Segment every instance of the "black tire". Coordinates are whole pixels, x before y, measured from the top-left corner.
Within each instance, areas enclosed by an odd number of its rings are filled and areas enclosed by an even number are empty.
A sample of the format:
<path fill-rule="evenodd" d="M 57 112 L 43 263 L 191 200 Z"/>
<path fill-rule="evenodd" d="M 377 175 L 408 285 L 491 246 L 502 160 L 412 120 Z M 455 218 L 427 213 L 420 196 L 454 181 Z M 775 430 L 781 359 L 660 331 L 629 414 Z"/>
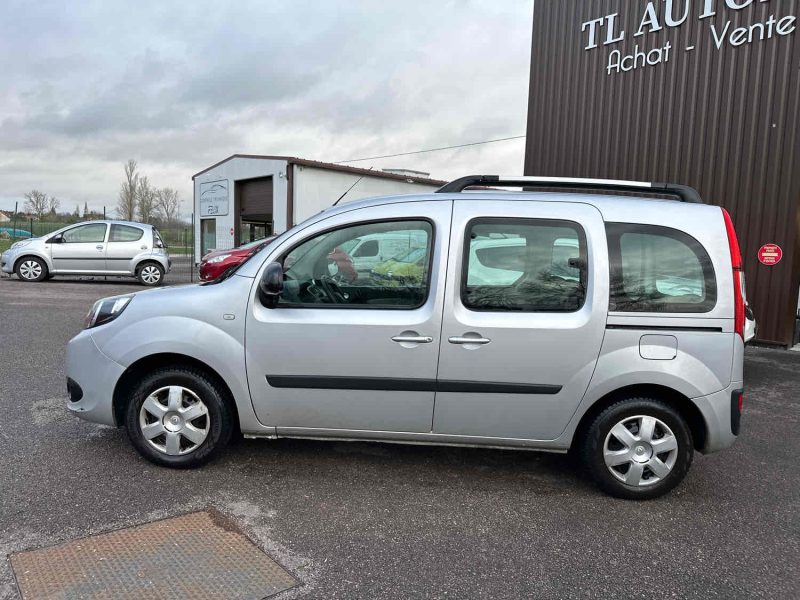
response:
<path fill-rule="evenodd" d="M 40 282 L 48 278 L 48 269 L 46 263 L 41 259 L 35 256 L 24 256 L 18 260 L 15 267 L 15 271 L 19 279 L 26 282 Z M 38 266 L 38 276 L 32 277 L 31 275 L 31 268 L 35 272 Z M 31 263 L 37 265 L 32 267 Z"/>
<path fill-rule="evenodd" d="M 220 453 L 231 439 L 234 423 L 232 412 L 225 400 L 224 394 L 216 382 L 200 369 L 182 366 L 176 366 L 159 369 L 145 376 L 132 393 L 125 412 L 125 423 L 129 439 L 138 452 L 148 460 L 159 465 L 174 468 L 193 468 L 206 463 Z M 140 413 L 143 404 L 150 394 L 168 386 L 180 386 L 192 392 L 207 407 L 208 431 L 206 439 L 192 451 L 178 455 L 169 455 L 155 448 L 145 437 L 140 426 Z M 159 443 L 157 437 L 154 442 Z"/>
<path fill-rule="evenodd" d="M 685 421 L 676 410 L 664 402 L 650 398 L 637 397 L 619 401 L 605 409 L 597 416 L 587 431 L 587 436 L 582 445 L 583 462 L 595 483 L 605 492 L 618 498 L 641 500 L 653 499 L 664 495 L 677 486 L 687 474 L 693 458 L 694 448 L 691 432 Z M 659 420 L 669 428 L 677 445 L 675 453 L 657 453 L 655 457 L 662 464 L 675 460 L 669 473 L 661 478 L 645 464 L 641 478 L 642 485 L 630 485 L 613 474 L 605 462 L 604 451 L 607 438 L 609 439 L 609 450 L 625 452 L 626 448 L 609 434 L 614 426 L 625 421 L 627 430 L 635 429 L 644 420 L 638 421 L 632 418 L 637 416 L 652 417 Z M 652 454 L 660 435 L 662 440 L 670 436 L 657 424 L 653 439 L 653 446 L 637 443 L 630 450 L 630 456 L 641 450 L 644 459 Z M 620 477 L 628 478 L 627 469 L 641 466 L 632 462 L 614 467 Z"/>
<path fill-rule="evenodd" d="M 165 272 L 163 267 L 159 263 L 152 261 L 143 263 L 137 267 L 136 275 L 141 285 L 148 287 L 156 287 L 162 284 L 163 282 Z M 157 279 L 153 280 L 153 275 L 157 275 Z"/>

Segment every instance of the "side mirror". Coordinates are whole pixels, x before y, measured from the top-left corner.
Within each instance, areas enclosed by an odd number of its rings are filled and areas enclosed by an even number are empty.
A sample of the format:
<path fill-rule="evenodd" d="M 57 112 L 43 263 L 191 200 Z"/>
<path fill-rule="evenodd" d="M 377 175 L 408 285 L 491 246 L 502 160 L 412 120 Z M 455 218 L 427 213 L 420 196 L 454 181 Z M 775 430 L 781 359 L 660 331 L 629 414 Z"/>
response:
<path fill-rule="evenodd" d="M 266 268 L 259 284 L 261 300 L 265 307 L 272 308 L 276 307 L 284 286 L 283 266 L 278 262 L 271 262 Z"/>
<path fill-rule="evenodd" d="M 63 239 L 61 235 L 60 234 L 56 236 L 55 236 L 47 241 L 47 243 L 52 244 L 58 244 L 63 243 Z"/>

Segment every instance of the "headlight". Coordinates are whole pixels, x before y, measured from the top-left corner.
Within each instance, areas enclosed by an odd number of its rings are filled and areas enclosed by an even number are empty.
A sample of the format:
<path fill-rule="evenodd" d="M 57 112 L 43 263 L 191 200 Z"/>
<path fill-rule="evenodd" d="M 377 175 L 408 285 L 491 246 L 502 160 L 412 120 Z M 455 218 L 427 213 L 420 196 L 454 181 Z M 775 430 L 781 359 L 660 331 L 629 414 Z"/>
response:
<path fill-rule="evenodd" d="M 206 262 L 209 264 L 219 263 L 222 262 L 231 256 L 231 254 L 224 254 L 210 259 Z"/>
<path fill-rule="evenodd" d="M 133 298 L 133 295 L 129 295 L 102 299 L 97 301 L 87 315 L 85 319 L 85 327 L 86 329 L 110 322 L 119 316 Z"/>
<path fill-rule="evenodd" d="M 11 245 L 9 249 L 14 249 L 23 247 L 29 244 L 31 240 L 21 240 Z"/>

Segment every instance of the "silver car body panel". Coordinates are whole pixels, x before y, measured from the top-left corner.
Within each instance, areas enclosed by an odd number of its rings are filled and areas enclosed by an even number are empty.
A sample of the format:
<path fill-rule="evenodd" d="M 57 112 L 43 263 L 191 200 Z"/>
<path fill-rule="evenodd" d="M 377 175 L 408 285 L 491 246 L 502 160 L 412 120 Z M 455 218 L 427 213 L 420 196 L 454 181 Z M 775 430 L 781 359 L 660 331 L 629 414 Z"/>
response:
<path fill-rule="evenodd" d="M 166 249 L 156 247 L 153 226 L 134 222 L 109 220 L 107 221 L 91 221 L 69 225 L 44 236 L 27 240 L 23 246 L 7 250 L 2 256 L 2 272 L 12 274 L 19 260 L 26 256 L 36 256 L 44 261 L 50 274 L 55 275 L 77 274 L 82 275 L 118 275 L 135 276 L 138 266 L 145 261 L 154 261 L 160 264 L 167 273 L 170 269 L 170 258 Z M 106 224 L 106 231 L 103 241 L 70 243 L 48 243 L 56 236 L 85 225 Z M 143 232 L 142 238 L 134 242 L 118 242 L 110 241 L 112 225 L 122 225 L 139 229 Z"/>
<path fill-rule="evenodd" d="M 266 376 L 309 376 L 334 377 L 343 375 L 389 379 L 410 378 L 435 381 L 444 294 L 443 278 L 446 268 L 452 202 L 431 201 L 396 205 L 391 210 L 392 218 L 431 220 L 434 227 L 430 293 L 424 305 L 412 310 L 375 309 L 295 308 L 266 309 L 256 298 L 257 286 L 251 291 L 247 319 L 247 361 L 248 379 L 256 412 L 262 422 L 283 427 L 301 426 L 316 428 L 430 432 L 435 392 L 403 390 L 343 390 L 270 387 Z M 355 213 L 344 213 L 317 223 L 273 246 L 268 262 L 283 254 L 300 240 L 333 227 L 354 223 Z M 391 340 L 401 334 L 433 337 L 435 343 L 416 344 L 411 349 Z M 385 219 L 388 213 L 383 206 L 358 210 L 357 222 Z"/>
<path fill-rule="evenodd" d="M 496 201 L 488 205 L 464 200 L 455 202 L 452 231 L 452 244 L 446 285 L 447 291 L 438 374 L 442 380 L 496 382 L 560 387 L 558 393 L 495 393 L 437 392 L 433 432 L 437 433 L 505 438 L 551 440 L 559 436 L 586 390 L 599 355 L 605 329 L 604 319 L 596 316 L 608 313 L 609 296 L 607 247 L 604 224 L 599 211 L 588 204 L 570 203 Z M 571 221 L 581 225 L 586 237 L 590 275 L 584 304 L 578 312 L 559 313 L 482 312 L 465 309 L 460 299 L 464 241 L 470 220 L 482 217 Z M 492 341 L 482 346 L 453 344 L 446 342 L 453 337 L 476 335 Z"/>
<path fill-rule="evenodd" d="M 234 276 L 215 284 L 139 292 L 118 319 L 80 334 L 68 346 L 68 374 L 100 399 L 78 415 L 91 420 L 106 420 L 114 388 L 121 369 L 154 354 L 182 354 L 208 365 L 226 382 L 235 401 L 243 434 L 253 437 L 285 436 L 327 439 L 375 439 L 384 441 L 526 448 L 561 451 L 569 448 L 582 417 L 596 402 L 614 391 L 636 385 L 664 386 L 690 399 L 702 414 L 707 430 L 704 451 L 716 451 L 733 443 L 730 419 L 731 392 L 742 386 L 743 343 L 733 331 L 733 283 L 728 242 L 721 210 L 713 206 L 593 194 L 480 192 L 390 197 L 359 201 L 323 211 L 285 233 L 243 265 Z M 326 229 L 369 220 L 425 217 L 435 224 L 430 294 L 424 306 L 411 310 L 285 308 L 267 309 L 260 303 L 257 284 L 266 266 L 296 244 Z M 476 313 L 461 306 L 458 295 L 465 224 L 474 216 L 505 216 L 568 220 L 579 223 L 585 232 L 590 267 L 585 305 L 575 313 Z M 610 222 L 653 224 L 672 227 L 693 236 L 706 249 L 714 268 L 719 295 L 711 312 L 685 314 L 608 312 L 608 254 L 604 224 Z M 555 394 L 464 393 L 453 391 L 294 389 L 270 387 L 266 375 L 383 377 L 556 385 L 562 388 Z M 447 343 L 448 338 L 472 332 L 486 336 L 492 342 L 474 349 Z M 405 348 L 389 339 L 406 331 L 433 337 L 434 343 Z M 81 367 L 97 350 L 105 357 L 89 372 Z"/>
<path fill-rule="evenodd" d="M 141 359 L 155 355 L 166 354 L 185 356 L 198 361 L 212 368 L 228 386 L 235 401 L 242 430 L 266 434 L 275 433 L 265 429 L 255 416 L 248 387 L 245 369 L 244 332 L 246 304 L 253 282 L 250 278 L 233 277 L 219 284 L 201 286 L 195 285 L 160 288 L 137 293 L 124 312 L 124 319 L 115 327 L 117 321 L 88 330 L 97 345 L 110 360 L 127 368 Z M 67 354 L 73 351 L 71 341 Z"/>

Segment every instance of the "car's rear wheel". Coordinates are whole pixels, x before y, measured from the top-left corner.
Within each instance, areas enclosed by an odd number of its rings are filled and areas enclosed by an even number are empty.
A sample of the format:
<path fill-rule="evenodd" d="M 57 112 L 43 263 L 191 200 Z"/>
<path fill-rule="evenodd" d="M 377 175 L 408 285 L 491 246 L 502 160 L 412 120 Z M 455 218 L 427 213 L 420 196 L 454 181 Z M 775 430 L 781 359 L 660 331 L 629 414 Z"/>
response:
<path fill-rule="evenodd" d="M 22 280 L 28 282 L 38 282 L 42 281 L 48 277 L 48 270 L 46 265 L 42 259 L 32 256 L 27 256 L 19 260 L 16 266 L 16 275 Z"/>
<path fill-rule="evenodd" d="M 664 495 L 675 487 L 683 480 L 691 465 L 694 449 L 690 429 L 679 413 L 670 406 L 658 400 L 647 398 L 629 398 L 611 405 L 597 416 L 588 431 L 588 436 L 583 445 L 584 460 L 590 474 L 601 489 L 614 496 L 629 499 L 651 499 Z"/>
<path fill-rule="evenodd" d="M 145 458 L 159 465 L 177 468 L 189 468 L 204 464 L 224 448 L 231 438 L 233 427 L 233 418 L 219 386 L 201 370 L 187 367 L 172 367 L 158 370 L 143 378 L 133 393 L 126 410 L 126 429 L 133 445 Z"/>
<path fill-rule="evenodd" d="M 152 287 L 160 285 L 162 283 L 164 275 L 164 270 L 162 266 L 154 262 L 147 262 L 140 266 L 137 271 L 137 278 L 142 285 Z"/>

